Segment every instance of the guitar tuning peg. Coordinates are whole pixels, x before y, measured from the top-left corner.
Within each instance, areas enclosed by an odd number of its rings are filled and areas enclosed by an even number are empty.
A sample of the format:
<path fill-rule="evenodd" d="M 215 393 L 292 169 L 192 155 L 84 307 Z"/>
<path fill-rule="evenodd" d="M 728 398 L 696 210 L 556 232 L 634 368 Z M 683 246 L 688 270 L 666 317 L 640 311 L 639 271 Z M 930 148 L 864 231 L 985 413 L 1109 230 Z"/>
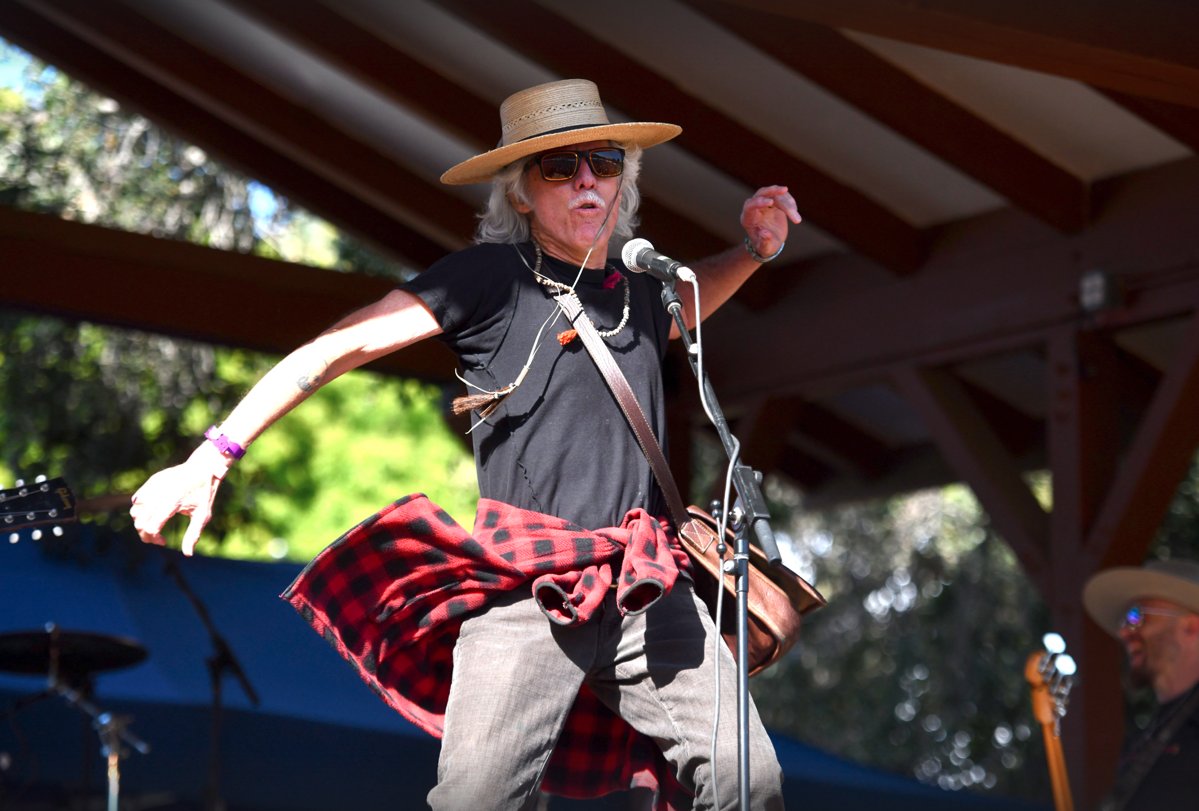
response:
<path fill-rule="evenodd" d="M 19 542 L 20 538 L 19 533 L 13 531 L 8 538 L 10 544 L 15 544 Z"/>
<path fill-rule="evenodd" d="M 1053 632 L 1043 635 L 1042 643 L 1046 651 L 1052 654 L 1061 654 L 1065 651 L 1066 647 L 1065 641 L 1061 635 Z"/>
<path fill-rule="evenodd" d="M 38 484 L 42 483 L 47 481 L 47 477 L 43 474 L 44 475 L 39 475 L 35 478 L 34 482 Z"/>
<path fill-rule="evenodd" d="M 61 526 L 55 525 L 52 529 L 52 534 L 56 537 L 63 537 L 64 531 Z"/>
<path fill-rule="evenodd" d="M 34 529 L 31 533 L 32 540 L 36 541 L 40 541 L 43 536 L 42 530 L 38 529 Z"/>
<path fill-rule="evenodd" d="M 14 484 L 15 484 L 15 487 L 19 488 L 24 486 L 26 482 L 22 479 L 17 479 Z"/>

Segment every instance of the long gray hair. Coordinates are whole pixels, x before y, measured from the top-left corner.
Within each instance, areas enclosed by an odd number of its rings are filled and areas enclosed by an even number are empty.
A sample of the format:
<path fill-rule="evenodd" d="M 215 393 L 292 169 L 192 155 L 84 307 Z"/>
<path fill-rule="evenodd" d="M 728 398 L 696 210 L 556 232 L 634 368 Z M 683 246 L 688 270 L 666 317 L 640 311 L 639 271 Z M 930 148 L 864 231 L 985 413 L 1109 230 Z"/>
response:
<path fill-rule="evenodd" d="M 527 215 L 519 213 L 511 203 L 513 198 L 528 204 L 526 173 L 527 160 L 522 159 L 500 170 L 492 180 L 490 197 L 486 209 L 481 215 L 475 238 L 476 243 L 519 243 L 530 239 L 530 229 Z M 637 182 L 640 170 L 641 148 L 637 146 L 626 146 L 621 188 L 622 193 L 618 216 L 612 236 L 618 239 L 631 238 L 638 223 L 637 219 L 640 197 Z"/>

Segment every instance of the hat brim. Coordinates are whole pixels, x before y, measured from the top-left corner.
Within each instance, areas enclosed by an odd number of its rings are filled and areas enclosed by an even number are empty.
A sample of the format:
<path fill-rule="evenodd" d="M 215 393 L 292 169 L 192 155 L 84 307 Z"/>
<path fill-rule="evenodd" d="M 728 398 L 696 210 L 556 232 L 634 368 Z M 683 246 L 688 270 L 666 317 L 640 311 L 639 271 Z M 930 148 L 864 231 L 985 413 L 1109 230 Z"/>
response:
<path fill-rule="evenodd" d="M 681 133 L 681 127 L 672 124 L 651 122 L 631 122 L 583 127 L 545 134 L 500 147 L 473 157 L 452 167 L 441 176 L 441 182 L 450 185 L 462 185 L 489 181 L 499 170 L 518 160 L 548 149 L 595 140 L 609 140 L 645 148 L 668 141 Z"/>
<path fill-rule="evenodd" d="M 1083 592 L 1084 607 L 1093 620 L 1111 635 L 1118 636 L 1127 607 L 1137 599 L 1152 598 L 1167 600 L 1199 614 L 1199 585 L 1168 573 L 1133 567 L 1121 567 L 1107 570 L 1098 574 L 1088 582 Z"/>

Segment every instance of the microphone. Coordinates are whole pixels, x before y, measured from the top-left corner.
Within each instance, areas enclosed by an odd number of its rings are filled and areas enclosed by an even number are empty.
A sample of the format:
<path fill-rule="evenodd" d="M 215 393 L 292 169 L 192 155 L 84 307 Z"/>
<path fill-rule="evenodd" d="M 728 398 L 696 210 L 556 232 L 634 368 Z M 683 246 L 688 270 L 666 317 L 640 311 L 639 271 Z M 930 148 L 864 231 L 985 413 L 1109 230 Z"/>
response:
<path fill-rule="evenodd" d="M 694 283 L 696 278 L 694 272 L 680 262 L 655 251 L 651 243 L 643 238 L 635 238 L 626 243 L 622 250 L 621 257 L 626 267 L 633 272 L 643 272 L 665 283 L 672 283 L 678 280 Z"/>

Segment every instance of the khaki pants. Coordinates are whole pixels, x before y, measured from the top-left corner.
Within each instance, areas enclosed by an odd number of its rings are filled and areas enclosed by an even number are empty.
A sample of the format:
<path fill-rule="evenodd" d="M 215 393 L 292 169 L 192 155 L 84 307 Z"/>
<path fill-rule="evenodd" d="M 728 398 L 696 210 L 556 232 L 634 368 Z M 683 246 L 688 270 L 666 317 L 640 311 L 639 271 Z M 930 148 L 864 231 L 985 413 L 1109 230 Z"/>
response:
<path fill-rule="evenodd" d="M 505 811 L 535 807 L 542 774 L 577 691 L 585 680 L 603 702 L 658 745 L 683 785 L 697 794 L 696 808 L 713 809 L 711 747 L 715 671 L 713 623 L 685 577 L 680 577 L 671 593 L 641 615 L 621 618 L 611 590 L 601 613 L 583 626 L 562 627 L 551 625 L 525 588 L 496 602 L 483 613 L 464 622 L 454 654 L 455 673 L 448 704 L 436 786 L 427 797 L 432 808 L 444 811 L 495 809 Z M 718 657 L 722 693 L 716 764 L 721 809 L 738 807 L 735 663 L 722 642 Z M 781 769 L 752 702 L 750 709 L 751 809 L 781 809 Z"/>

